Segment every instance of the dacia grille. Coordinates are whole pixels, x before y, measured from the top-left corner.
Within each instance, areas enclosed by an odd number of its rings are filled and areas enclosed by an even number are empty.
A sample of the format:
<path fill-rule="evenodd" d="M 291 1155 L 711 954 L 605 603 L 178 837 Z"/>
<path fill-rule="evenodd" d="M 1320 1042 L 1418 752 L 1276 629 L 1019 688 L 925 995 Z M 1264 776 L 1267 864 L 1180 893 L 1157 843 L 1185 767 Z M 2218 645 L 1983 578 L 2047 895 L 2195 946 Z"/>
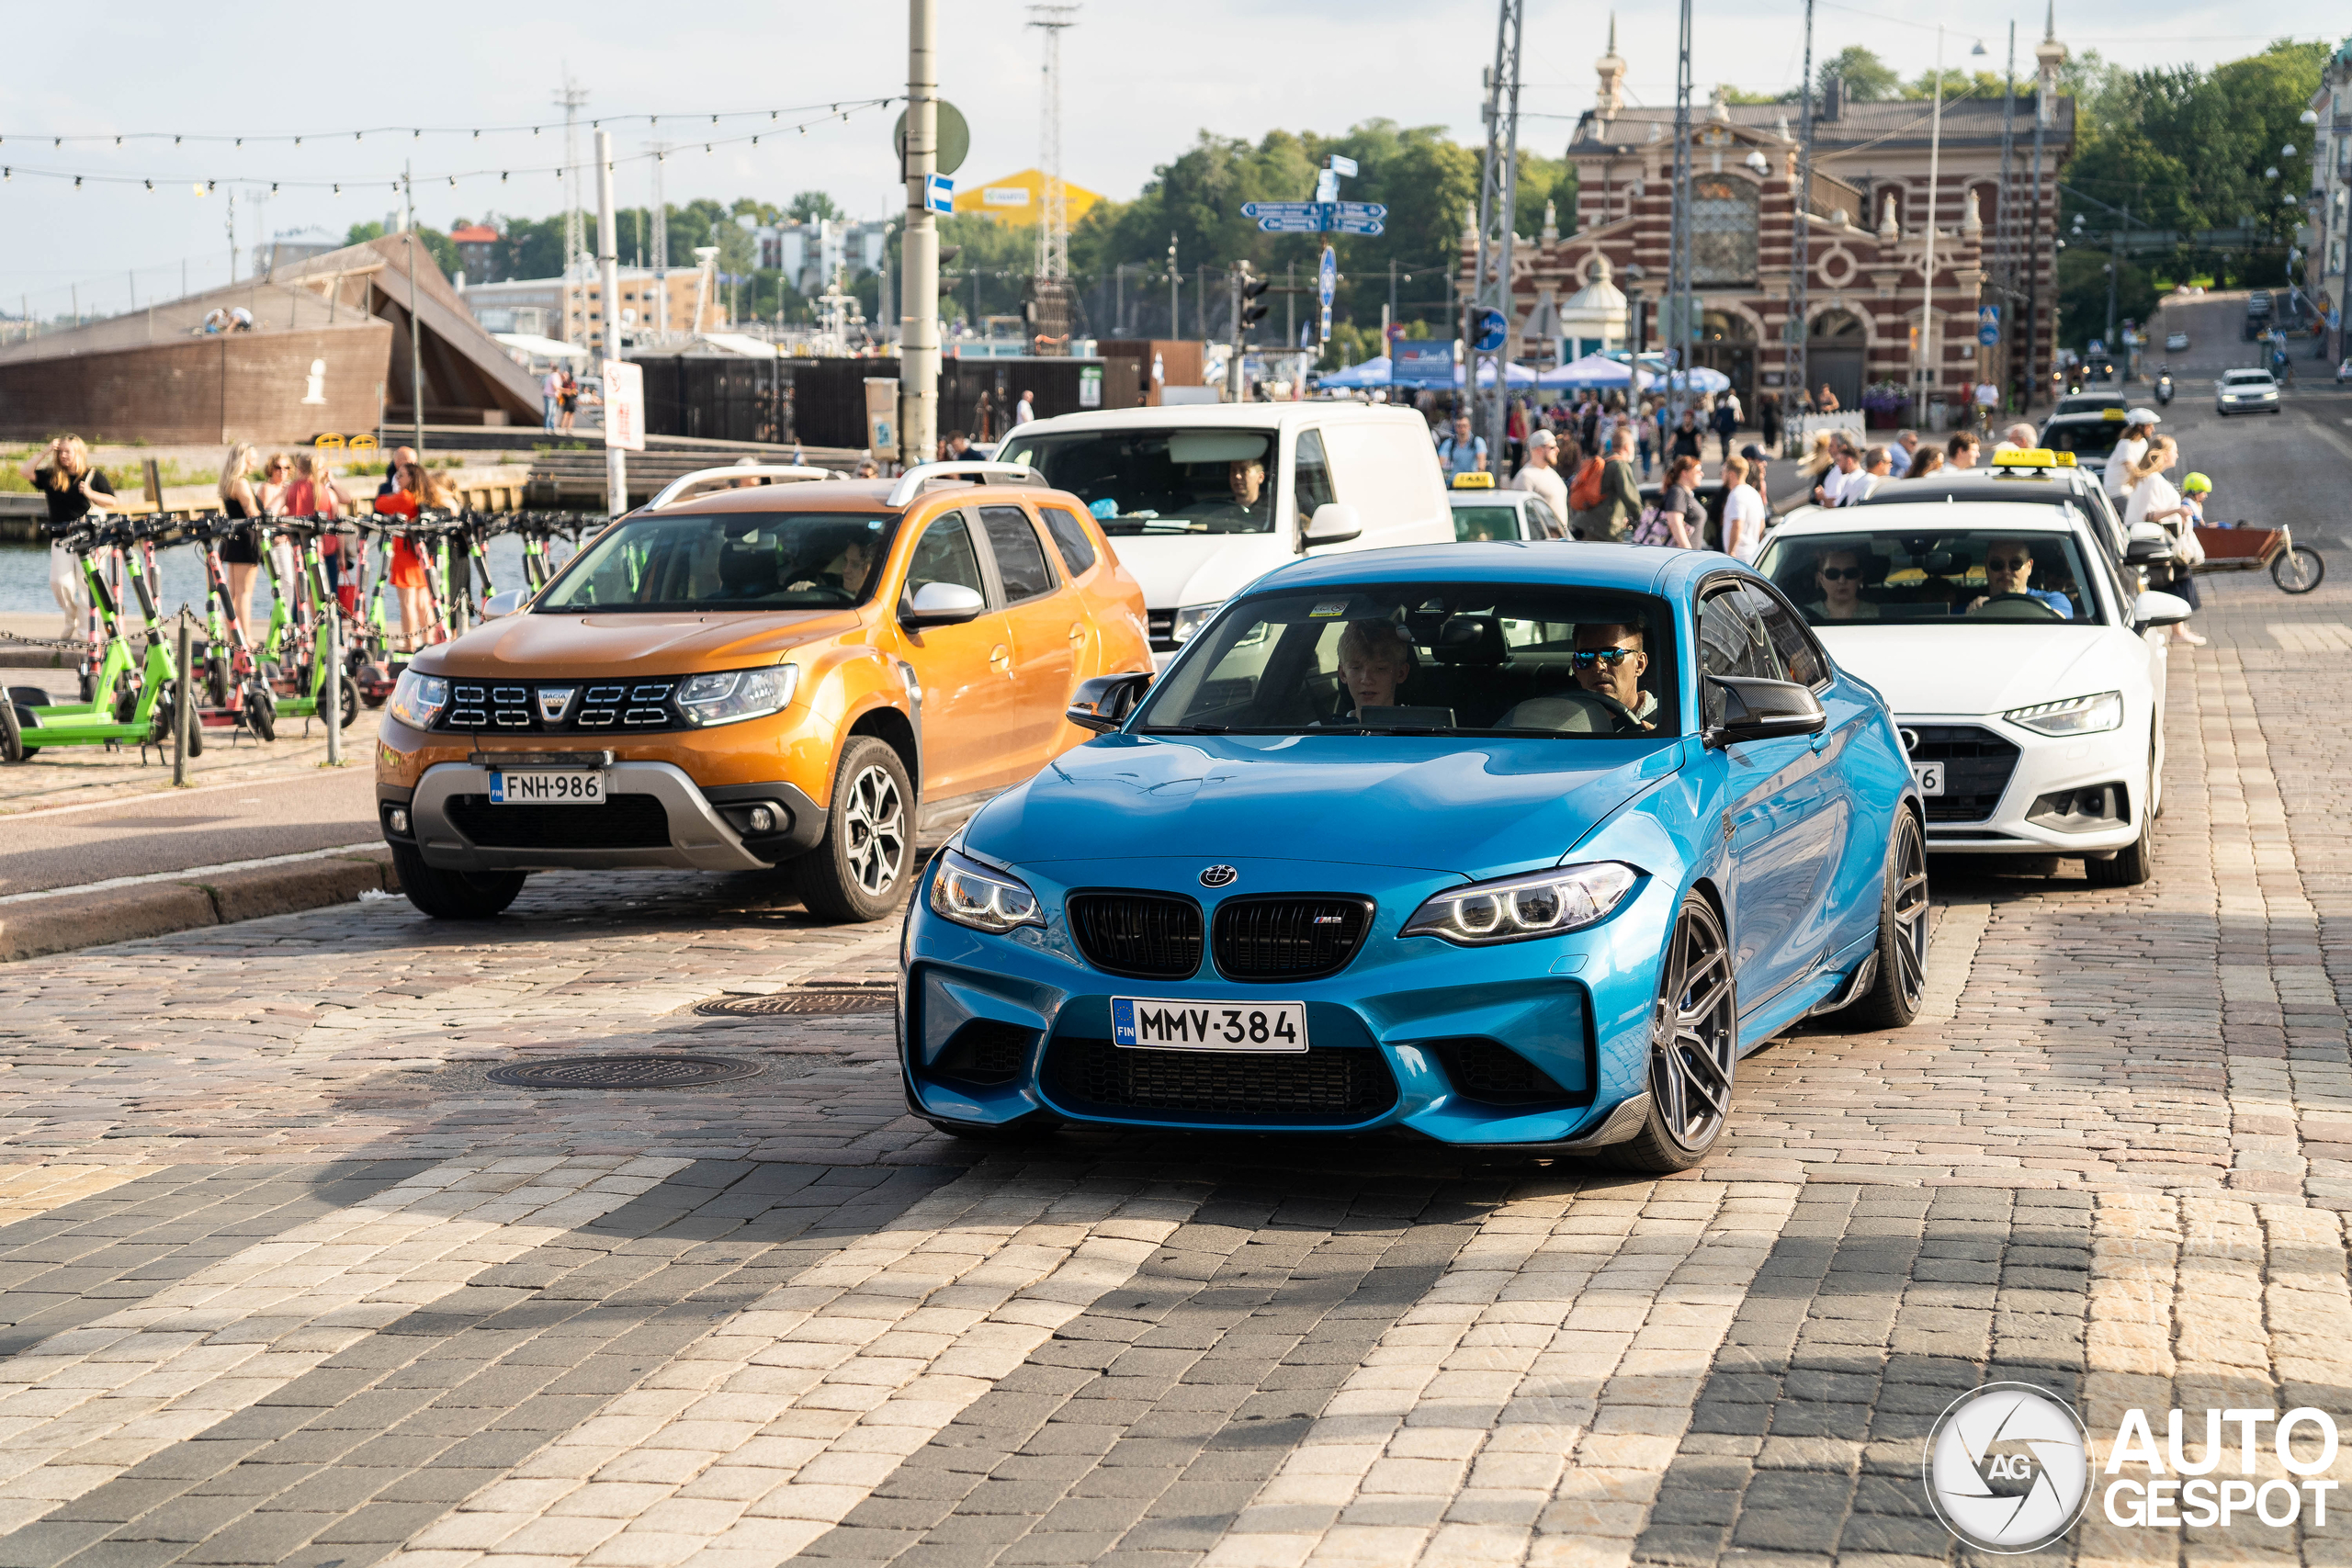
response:
<path fill-rule="evenodd" d="M 1318 978 L 1338 973 L 1351 960 L 1369 929 L 1374 905 L 1370 899 L 1347 895 L 1268 895 L 1228 898 L 1218 906 L 1214 918 L 1212 948 L 1217 969 L 1227 978 L 1245 981 L 1288 982 Z"/>
<path fill-rule="evenodd" d="M 668 730 L 684 728 L 672 699 L 678 682 L 669 679 L 633 681 L 507 682 L 452 681 L 449 705 L 435 728 L 447 731 L 550 734 L 604 734 Z"/>
<path fill-rule="evenodd" d="M 1090 964 L 1107 974 L 1136 978 L 1175 980 L 1191 976 L 1199 967 L 1204 942 L 1203 921 L 1200 907 L 1190 898 L 1141 892 L 1097 891 L 1071 894 L 1067 904 L 1069 924 L 1075 942 Z"/>

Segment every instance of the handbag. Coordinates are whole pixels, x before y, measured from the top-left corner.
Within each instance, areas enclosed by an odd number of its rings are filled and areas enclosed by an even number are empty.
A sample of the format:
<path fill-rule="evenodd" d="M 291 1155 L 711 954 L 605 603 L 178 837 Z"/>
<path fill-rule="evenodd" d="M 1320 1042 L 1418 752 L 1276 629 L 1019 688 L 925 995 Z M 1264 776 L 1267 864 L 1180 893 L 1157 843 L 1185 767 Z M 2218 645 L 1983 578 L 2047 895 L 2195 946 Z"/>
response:
<path fill-rule="evenodd" d="M 2185 522 L 2177 529 L 2174 554 L 2176 566 L 2187 570 L 2191 570 L 2207 561 L 2207 553 L 2199 538 L 2196 527 L 2190 523 Z"/>
<path fill-rule="evenodd" d="M 1665 546 L 1670 542 L 1671 536 L 1668 522 L 1668 513 L 1660 506 L 1653 504 L 1645 507 L 1628 542 L 1639 546 Z"/>

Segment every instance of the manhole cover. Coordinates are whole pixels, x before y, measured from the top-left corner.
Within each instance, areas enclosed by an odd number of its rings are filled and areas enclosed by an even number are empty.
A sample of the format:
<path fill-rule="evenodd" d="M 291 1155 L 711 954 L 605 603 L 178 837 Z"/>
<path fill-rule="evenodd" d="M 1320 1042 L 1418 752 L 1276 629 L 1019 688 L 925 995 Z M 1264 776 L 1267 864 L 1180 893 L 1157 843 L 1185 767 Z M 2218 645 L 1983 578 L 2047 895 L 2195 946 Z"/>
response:
<path fill-rule="evenodd" d="M 895 983 L 884 982 L 870 986 L 835 986 L 788 990 L 770 995 L 721 997 L 696 1004 L 693 1011 L 705 1016 L 837 1015 L 893 1012 L 896 1005 Z"/>
<path fill-rule="evenodd" d="M 590 1089 L 648 1089 L 701 1086 L 751 1077 L 763 1071 L 758 1062 L 693 1055 L 640 1054 L 559 1058 L 507 1065 L 491 1070 L 487 1077 L 498 1083 L 525 1088 Z"/>

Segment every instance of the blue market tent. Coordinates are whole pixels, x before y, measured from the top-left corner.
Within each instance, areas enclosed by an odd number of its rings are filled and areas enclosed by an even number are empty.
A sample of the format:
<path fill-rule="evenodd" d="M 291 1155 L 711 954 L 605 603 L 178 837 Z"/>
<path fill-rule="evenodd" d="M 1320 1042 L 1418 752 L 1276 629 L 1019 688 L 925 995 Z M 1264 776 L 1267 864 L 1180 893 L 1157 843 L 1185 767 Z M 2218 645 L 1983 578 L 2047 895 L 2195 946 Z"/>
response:
<path fill-rule="evenodd" d="M 1536 377 L 1536 384 L 1546 389 L 1623 389 L 1629 385 L 1632 375 L 1627 365 L 1597 354 L 1587 355 Z"/>
<path fill-rule="evenodd" d="M 1320 377 L 1317 384 L 1324 389 L 1364 389 L 1385 387 L 1391 384 L 1392 366 L 1389 357 L 1383 355 Z"/>

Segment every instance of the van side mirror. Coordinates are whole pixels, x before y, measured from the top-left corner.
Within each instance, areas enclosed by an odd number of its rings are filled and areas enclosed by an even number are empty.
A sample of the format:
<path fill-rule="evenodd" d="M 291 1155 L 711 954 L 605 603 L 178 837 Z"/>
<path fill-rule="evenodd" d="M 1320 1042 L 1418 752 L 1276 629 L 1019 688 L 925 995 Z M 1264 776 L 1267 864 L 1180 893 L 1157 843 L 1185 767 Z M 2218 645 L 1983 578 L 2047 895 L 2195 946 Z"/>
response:
<path fill-rule="evenodd" d="M 1091 678 L 1080 684 L 1066 712 L 1067 721 L 1100 734 L 1120 729 L 1154 678 L 1150 671 L 1132 671 Z"/>
<path fill-rule="evenodd" d="M 1704 743 L 1710 747 L 1726 747 L 1747 741 L 1815 734 L 1826 727 L 1826 713 L 1810 689 L 1797 683 L 1760 678 L 1709 676 L 1702 679 L 1711 709 L 1720 705 L 1720 716 L 1704 730 Z"/>
<path fill-rule="evenodd" d="M 924 584 L 910 599 L 902 602 L 899 618 L 902 625 L 910 627 L 963 624 L 978 617 L 986 608 L 984 597 L 978 592 L 962 584 L 936 581 Z"/>
<path fill-rule="evenodd" d="M 485 620 L 499 618 L 515 614 L 527 604 L 531 594 L 527 589 L 511 589 L 493 593 L 482 602 L 482 615 Z"/>
<path fill-rule="evenodd" d="M 1363 531 L 1363 525 L 1355 508 L 1343 503 L 1327 502 L 1316 508 L 1302 536 L 1302 545 L 1308 547 L 1350 542 L 1359 537 Z"/>
<path fill-rule="evenodd" d="M 2139 594 L 2132 606 L 2131 618 L 2134 631 L 2145 631 L 2186 622 L 2191 615 L 2191 608 L 2186 600 L 2170 593 L 2149 590 Z"/>

